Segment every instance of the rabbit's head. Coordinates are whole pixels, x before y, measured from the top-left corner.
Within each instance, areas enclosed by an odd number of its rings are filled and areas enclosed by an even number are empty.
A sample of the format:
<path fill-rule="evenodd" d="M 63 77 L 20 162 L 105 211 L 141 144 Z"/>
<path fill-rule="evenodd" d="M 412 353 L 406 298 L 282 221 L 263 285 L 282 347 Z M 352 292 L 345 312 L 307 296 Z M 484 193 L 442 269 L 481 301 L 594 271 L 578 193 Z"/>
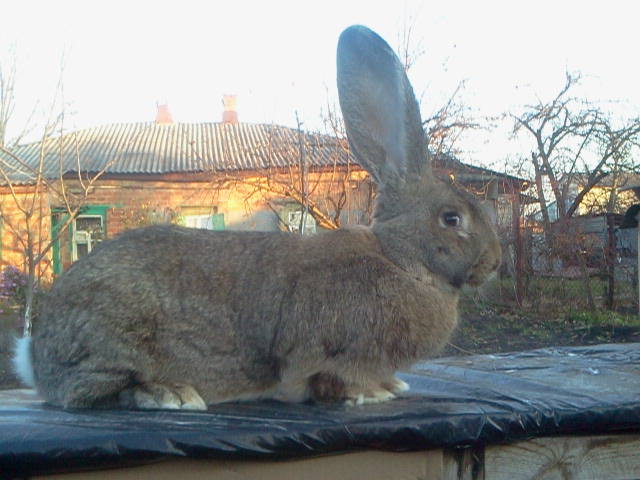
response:
<path fill-rule="evenodd" d="M 473 196 L 433 176 L 427 146 L 427 139 L 422 124 L 418 104 L 403 67 L 394 52 L 384 40 L 366 27 L 352 26 L 342 33 L 338 46 L 338 87 L 340 103 L 350 146 L 358 161 L 371 175 L 378 186 L 378 192 L 372 228 L 387 256 L 397 264 L 409 270 L 428 271 L 434 273 L 456 288 L 465 284 L 478 285 L 499 267 L 501 256 L 500 244 L 491 222 Z"/>

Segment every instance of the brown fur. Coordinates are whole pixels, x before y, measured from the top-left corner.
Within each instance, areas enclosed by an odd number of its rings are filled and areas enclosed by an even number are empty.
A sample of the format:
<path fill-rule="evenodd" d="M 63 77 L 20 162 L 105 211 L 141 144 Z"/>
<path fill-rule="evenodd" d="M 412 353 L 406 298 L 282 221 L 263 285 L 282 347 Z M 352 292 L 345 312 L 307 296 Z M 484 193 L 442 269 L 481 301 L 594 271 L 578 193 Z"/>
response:
<path fill-rule="evenodd" d="M 59 278 L 44 306 L 32 342 L 32 358 L 38 391 L 51 403 L 68 407 L 99 407 L 118 403 L 124 407 L 199 408 L 198 395 L 207 403 L 259 398 L 301 401 L 311 398 L 323 401 L 353 400 L 354 404 L 388 400 L 403 388 L 393 373 L 443 348 L 456 324 L 459 286 L 468 283 L 480 284 L 498 265 L 501 250 L 493 228 L 473 200 L 431 177 L 417 104 L 400 64 L 385 42 L 364 27 L 353 27 L 343 32 L 339 47 L 338 79 L 340 99 L 351 144 L 362 163 L 380 184 L 373 226 L 326 232 L 308 237 L 272 232 L 216 232 L 161 225 L 132 231 L 106 242 Z M 463 220 L 458 228 L 442 225 L 443 212 L 456 211 Z"/>
<path fill-rule="evenodd" d="M 332 373 L 319 372 L 309 377 L 310 395 L 315 401 L 329 403 L 336 402 L 345 398 L 346 396 L 346 387 L 342 378 Z"/>

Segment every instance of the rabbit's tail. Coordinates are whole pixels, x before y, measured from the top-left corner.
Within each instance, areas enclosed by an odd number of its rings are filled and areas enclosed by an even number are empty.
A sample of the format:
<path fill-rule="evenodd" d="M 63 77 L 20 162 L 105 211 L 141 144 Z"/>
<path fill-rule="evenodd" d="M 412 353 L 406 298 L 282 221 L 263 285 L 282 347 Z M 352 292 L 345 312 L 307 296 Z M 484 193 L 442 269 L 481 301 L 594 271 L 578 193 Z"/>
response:
<path fill-rule="evenodd" d="M 22 383 L 30 387 L 35 388 L 35 383 L 34 372 L 32 363 L 31 344 L 31 336 L 26 336 L 21 338 L 16 339 L 14 351 L 13 362 L 14 371 Z"/>

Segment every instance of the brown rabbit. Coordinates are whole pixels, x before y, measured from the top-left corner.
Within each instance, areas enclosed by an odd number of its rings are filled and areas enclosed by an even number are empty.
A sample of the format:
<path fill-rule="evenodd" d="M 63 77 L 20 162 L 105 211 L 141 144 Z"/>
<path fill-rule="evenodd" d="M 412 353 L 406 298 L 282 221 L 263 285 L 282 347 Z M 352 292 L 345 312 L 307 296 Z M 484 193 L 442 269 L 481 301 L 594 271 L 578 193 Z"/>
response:
<path fill-rule="evenodd" d="M 386 401 L 409 387 L 393 373 L 443 348 L 456 324 L 459 290 L 463 284 L 478 285 L 500 265 L 500 245 L 490 222 L 473 199 L 432 176 L 417 102 L 400 62 L 385 41 L 364 26 L 353 26 L 342 32 L 338 47 L 338 89 L 350 146 L 379 187 L 372 226 L 329 231 L 307 237 L 275 232 L 220 232 L 159 225 L 127 232 L 77 262 L 57 280 L 43 307 L 32 338 L 19 344 L 16 366 L 48 402 L 65 407 L 101 407 L 206 409 L 207 403 L 266 398 L 295 402 L 309 400 L 356 404 Z"/>

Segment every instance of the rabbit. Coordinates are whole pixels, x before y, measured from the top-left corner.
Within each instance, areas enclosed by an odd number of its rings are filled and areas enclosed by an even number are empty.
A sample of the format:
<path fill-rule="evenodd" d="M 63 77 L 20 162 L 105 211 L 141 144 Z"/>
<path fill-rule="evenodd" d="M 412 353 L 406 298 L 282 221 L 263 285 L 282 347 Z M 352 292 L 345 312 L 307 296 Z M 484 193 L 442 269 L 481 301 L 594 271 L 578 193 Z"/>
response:
<path fill-rule="evenodd" d="M 22 374 L 50 404 L 66 408 L 182 409 L 201 410 L 220 402 L 272 399 L 287 402 L 317 402 L 356 405 L 389 401 L 409 387 L 394 374 L 443 349 L 456 325 L 459 293 L 463 285 L 479 285 L 498 268 L 501 256 L 499 241 L 491 222 L 472 196 L 433 176 L 416 97 L 399 60 L 384 39 L 364 26 L 351 26 L 340 35 L 337 54 L 338 93 L 349 142 L 358 161 L 378 185 L 372 224 L 302 236 L 284 232 L 213 231 L 166 225 L 131 230 L 101 244 L 57 279 L 44 303 L 32 336 L 19 345 L 17 363 Z"/>

